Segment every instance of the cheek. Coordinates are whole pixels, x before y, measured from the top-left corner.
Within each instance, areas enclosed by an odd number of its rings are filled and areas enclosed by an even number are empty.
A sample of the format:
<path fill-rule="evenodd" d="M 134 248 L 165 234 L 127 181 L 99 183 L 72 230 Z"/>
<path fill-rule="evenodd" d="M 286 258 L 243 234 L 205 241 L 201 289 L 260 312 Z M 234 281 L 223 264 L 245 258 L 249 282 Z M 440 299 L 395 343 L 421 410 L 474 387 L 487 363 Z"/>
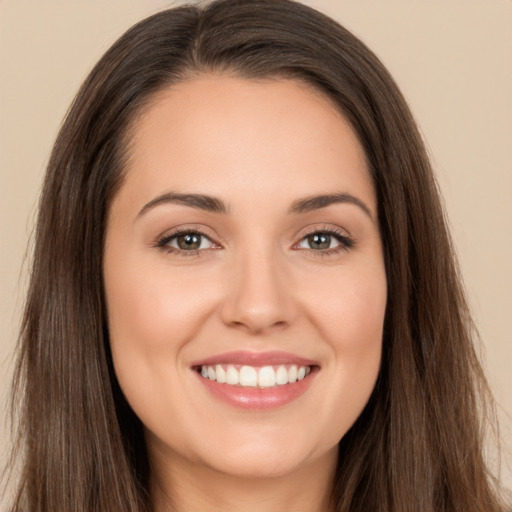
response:
<path fill-rule="evenodd" d="M 368 265 L 365 269 L 351 268 L 342 268 L 338 271 L 327 274 L 323 277 L 319 275 L 315 280 L 315 286 L 307 298 L 312 321 L 339 357 L 364 355 L 368 350 L 373 350 L 381 345 L 383 326 L 387 297 L 387 288 L 385 271 L 383 265 L 379 264 L 374 267 Z"/>
<path fill-rule="evenodd" d="M 139 350 L 149 352 L 170 349 L 175 350 L 188 339 L 192 337 L 201 317 L 208 311 L 209 305 L 212 301 L 206 289 L 191 293 L 197 280 L 190 280 L 186 272 L 172 272 L 163 266 L 143 264 L 138 269 L 136 264 L 129 269 L 118 266 L 107 274 L 106 290 L 108 309 L 109 328 L 112 344 L 135 345 Z"/>
<path fill-rule="evenodd" d="M 205 269 L 196 269 L 192 272 L 185 268 L 170 268 L 160 256 L 149 262 L 137 256 L 137 251 L 125 251 L 123 256 L 105 257 L 105 290 L 107 301 L 107 313 L 110 342 L 115 372 L 121 388 L 135 411 L 161 410 L 164 404 L 155 402 L 165 399 L 161 388 L 163 382 L 172 387 L 188 369 L 182 362 L 187 348 L 208 319 L 215 307 L 219 286 L 215 286 L 212 274 Z M 171 404 L 164 405 L 169 408 Z"/>
<path fill-rule="evenodd" d="M 318 417 L 323 417 L 325 422 L 330 421 L 330 430 L 333 441 L 339 441 L 353 424 L 364 408 L 373 390 L 379 372 L 382 349 L 383 326 L 386 307 L 387 293 L 385 270 L 378 265 L 374 271 L 356 272 L 342 270 L 338 273 L 331 273 L 329 280 L 317 279 L 308 300 L 310 319 L 330 349 L 325 368 L 328 377 L 331 399 L 318 405 Z M 320 287 L 324 288 L 324 293 L 320 293 Z"/>
<path fill-rule="evenodd" d="M 135 257 L 131 258 L 125 254 L 125 258 L 112 258 L 114 265 L 105 264 L 105 290 L 107 301 L 107 312 L 110 343 L 115 373 L 120 386 L 129 404 L 145 425 L 162 426 L 163 431 L 168 430 L 185 399 L 182 394 L 171 391 L 179 388 L 179 382 L 187 368 L 181 365 L 183 349 L 194 336 L 211 300 L 207 293 L 189 293 L 191 283 L 185 272 L 171 272 L 166 265 L 139 263 Z"/>
<path fill-rule="evenodd" d="M 344 293 L 332 298 L 332 302 L 337 304 L 336 314 L 331 310 L 330 322 L 325 322 L 329 331 L 328 337 L 335 353 L 335 357 L 340 366 L 345 370 L 345 377 L 353 382 L 354 388 L 359 386 L 369 394 L 375 382 L 380 364 L 382 345 L 383 327 L 386 305 L 387 288 L 384 272 L 374 275 L 366 275 L 353 280 L 348 279 L 345 283 L 346 288 Z"/>
<path fill-rule="evenodd" d="M 191 313 L 183 312 L 184 307 L 193 310 L 193 305 L 182 302 L 179 290 L 170 286 L 169 277 L 155 265 L 143 264 L 127 250 L 122 256 L 105 257 L 105 290 L 107 305 L 107 313 L 110 343 L 116 374 L 123 390 L 133 382 L 151 382 L 147 377 L 155 370 L 154 361 L 158 359 L 175 360 L 174 353 L 178 350 L 183 338 L 187 337 L 187 325 L 183 321 Z"/>

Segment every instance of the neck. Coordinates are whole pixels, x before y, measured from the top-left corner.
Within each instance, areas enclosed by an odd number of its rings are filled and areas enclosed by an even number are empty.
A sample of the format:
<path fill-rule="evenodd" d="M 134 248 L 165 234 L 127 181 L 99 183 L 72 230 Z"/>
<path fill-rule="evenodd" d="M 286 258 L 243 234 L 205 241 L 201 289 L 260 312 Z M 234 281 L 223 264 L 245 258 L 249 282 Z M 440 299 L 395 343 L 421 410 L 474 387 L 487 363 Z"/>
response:
<path fill-rule="evenodd" d="M 332 512 L 331 493 L 336 465 L 336 453 L 328 453 L 320 460 L 315 461 L 289 474 L 272 477 L 254 477 L 229 475 L 204 466 L 199 466 L 183 460 L 176 460 L 164 467 L 158 463 L 153 465 L 154 471 L 151 484 L 155 512 L 262 512 L 288 512 L 292 509 L 296 512 Z"/>

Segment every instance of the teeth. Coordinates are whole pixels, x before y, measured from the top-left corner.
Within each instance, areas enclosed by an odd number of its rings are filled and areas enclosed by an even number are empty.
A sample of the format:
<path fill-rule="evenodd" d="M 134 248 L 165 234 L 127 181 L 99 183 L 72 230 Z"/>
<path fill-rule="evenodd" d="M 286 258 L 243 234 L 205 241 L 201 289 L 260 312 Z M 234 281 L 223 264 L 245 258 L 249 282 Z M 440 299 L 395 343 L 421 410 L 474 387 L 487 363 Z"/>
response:
<path fill-rule="evenodd" d="M 276 377 L 274 369 L 270 366 L 265 366 L 259 370 L 258 379 L 258 387 L 271 387 L 275 386 L 276 382 Z"/>
<path fill-rule="evenodd" d="M 236 370 L 234 366 L 230 365 L 227 367 L 226 378 L 226 383 L 231 385 L 235 385 L 239 384 L 239 372 Z"/>
<path fill-rule="evenodd" d="M 252 367 L 248 366 L 244 366 L 240 369 L 239 376 L 240 376 L 239 381 L 240 385 L 245 387 L 249 387 L 249 386 L 253 387 L 257 385 L 258 375 L 256 369 Z"/>
<path fill-rule="evenodd" d="M 215 370 L 216 378 L 217 382 L 221 383 L 225 383 L 226 381 L 226 373 L 224 369 L 223 369 L 221 365 L 216 365 Z"/>
<path fill-rule="evenodd" d="M 225 366 L 218 364 L 214 366 L 203 365 L 200 370 L 201 377 L 230 385 L 239 385 L 243 387 L 253 387 L 268 388 L 296 382 L 302 380 L 310 373 L 311 369 L 309 366 L 285 365 L 257 367 L 247 366 L 242 366 L 239 370 L 233 365 L 229 365 Z"/>
<path fill-rule="evenodd" d="M 288 383 L 288 372 L 285 367 L 281 365 L 278 369 L 276 373 L 276 383 L 279 385 L 283 385 Z"/>

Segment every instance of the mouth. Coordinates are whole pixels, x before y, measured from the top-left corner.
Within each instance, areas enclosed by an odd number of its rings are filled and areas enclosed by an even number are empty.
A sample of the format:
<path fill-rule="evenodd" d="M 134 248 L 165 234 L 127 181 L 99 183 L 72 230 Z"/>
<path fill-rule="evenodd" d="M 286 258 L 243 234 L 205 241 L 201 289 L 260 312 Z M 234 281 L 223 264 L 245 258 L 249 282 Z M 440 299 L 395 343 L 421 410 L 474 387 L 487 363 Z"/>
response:
<path fill-rule="evenodd" d="M 274 408 L 287 404 L 304 394 L 309 388 L 314 376 L 320 371 L 320 367 L 316 362 L 286 353 L 280 352 L 255 353 L 251 352 L 234 352 L 227 354 L 219 355 L 194 363 L 192 368 L 205 388 L 210 394 L 235 407 L 246 409 L 267 409 Z"/>
<path fill-rule="evenodd" d="M 264 389 L 277 387 L 295 383 L 304 379 L 311 373 L 313 367 L 308 365 L 285 364 L 260 366 L 225 364 L 208 365 L 204 364 L 194 368 L 203 378 L 222 384 L 233 386 Z"/>

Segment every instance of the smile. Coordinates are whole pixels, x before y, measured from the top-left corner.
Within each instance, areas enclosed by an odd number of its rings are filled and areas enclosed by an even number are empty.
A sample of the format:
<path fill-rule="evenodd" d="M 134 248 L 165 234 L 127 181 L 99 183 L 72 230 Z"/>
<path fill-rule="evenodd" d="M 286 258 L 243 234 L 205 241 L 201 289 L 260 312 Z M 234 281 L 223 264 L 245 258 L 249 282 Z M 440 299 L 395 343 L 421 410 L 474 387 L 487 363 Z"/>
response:
<path fill-rule="evenodd" d="M 208 395 L 233 407 L 248 410 L 266 410 L 278 408 L 296 400 L 307 392 L 321 368 L 316 361 L 300 357 L 293 354 L 277 351 L 258 353 L 247 351 L 240 351 L 221 354 L 194 362 L 191 366 Z"/>
<path fill-rule="evenodd" d="M 291 384 L 304 379 L 311 371 L 311 366 L 299 365 L 268 365 L 260 367 L 244 365 L 244 366 L 229 364 L 217 364 L 215 365 L 202 365 L 196 369 L 203 378 L 218 382 L 218 383 L 233 386 L 260 388 L 269 388 Z"/>

